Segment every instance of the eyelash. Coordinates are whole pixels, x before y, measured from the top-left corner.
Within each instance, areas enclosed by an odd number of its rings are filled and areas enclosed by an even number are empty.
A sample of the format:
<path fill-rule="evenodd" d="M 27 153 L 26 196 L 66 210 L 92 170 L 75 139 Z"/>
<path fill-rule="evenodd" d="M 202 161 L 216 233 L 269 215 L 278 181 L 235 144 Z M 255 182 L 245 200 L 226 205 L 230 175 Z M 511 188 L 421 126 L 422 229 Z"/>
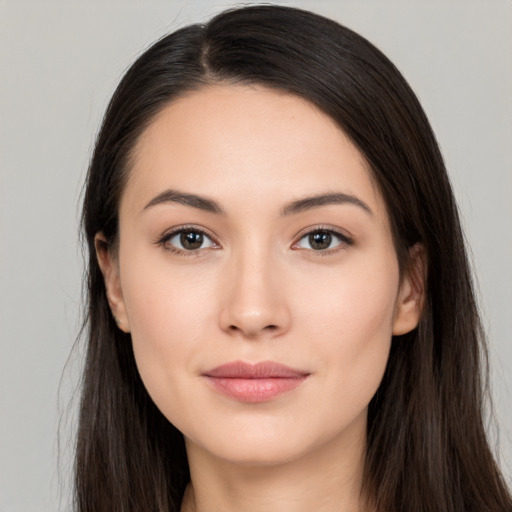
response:
<path fill-rule="evenodd" d="M 184 232 L 190 232 L 199 234 L 211 240 L 215 246 L 220 246 L 213 236 L 209 234 L 205 231 L 194 226 L 180 226 L 180 227 L 173 229 L 169 232 L 165 233 L 155 244 L 162 246 L 168 252 L 179 256 L 192 257 L 199 257 L 199 252 L 205 249 L 185 250 L 179 249 L 168 244 L 171 239 L 177 235 Z"/>
<path fill-rule="evenodd" d="M 169 241 L 175 236 L 184 232 L 190 232 L 199 234 L 211 240 L 214 245 L 220 246 L 215 238 L 202 229 L 192 226 L 181 226 L 164 234 L 155 244 L 162 246 L 167 251 L 172 254 L 188 257 L 198 257 L 200 252 L 208 248 L 189 250 L 183 250 L 169 245 Z M 323 256 L 331 255 L 339 252 L 353 245 L 353 241 L 350 237 L 331 227 L 323 226 L 316 226 L 312 229 L 309 229 L 299 235 L 298 241 L 293 243 L 292 248 L 305 238 L 316 233 L 326 233 L 331 235 L 338 239 L 339 243 L 332 249 L 320 250 L 295 248 L 295 250 L 306 250 L 310 251 L 316 255 Z"/>
<path fill-rule="evenodd" d="M 353 245 L 354 242 L 352 238 L 332 227 L 319 225 L 311 229 L 309 228 L 300 234 L 297 241 L 292 246 L 292 248 L 305 238 L 316 233 L 326 233 L 338 239 L 339 243 L 334 248 L 322 250 L 304 249 L 295 249 L 298 250 L 307 250 L 318 256 L 329 256 L 337 253 Z"/>

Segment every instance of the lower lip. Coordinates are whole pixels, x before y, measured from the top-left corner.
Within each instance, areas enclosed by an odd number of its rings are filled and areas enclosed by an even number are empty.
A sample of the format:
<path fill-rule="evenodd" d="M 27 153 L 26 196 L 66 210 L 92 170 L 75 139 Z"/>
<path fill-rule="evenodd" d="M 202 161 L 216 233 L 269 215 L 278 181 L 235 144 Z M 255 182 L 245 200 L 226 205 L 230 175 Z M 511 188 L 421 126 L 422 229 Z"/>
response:
<path fill-rule="evenodd" d="M 269 401 L 283 394 L 296 388 L 307 378 L 307 374 L 303 376 L 288 378 L 260 378 L 252 379 L 216 377 L 206 376 L 208 380 L 216 390 L 225 395 L 239 401 L 253 403 Z"/>

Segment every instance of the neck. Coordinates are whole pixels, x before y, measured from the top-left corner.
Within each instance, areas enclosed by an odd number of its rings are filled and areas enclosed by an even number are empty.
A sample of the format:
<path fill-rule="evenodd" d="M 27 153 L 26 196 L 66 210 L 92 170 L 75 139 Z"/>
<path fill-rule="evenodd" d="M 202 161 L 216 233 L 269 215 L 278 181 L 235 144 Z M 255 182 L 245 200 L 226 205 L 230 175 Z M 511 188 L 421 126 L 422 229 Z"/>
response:
<path fill-rule="evenodd" d="M 238 464 L 217 457 L 190 441 L 186 440 L 191 479 L 184 496 L 181 512 L 209 512 L 219 510 L 227 512 L 304 512 L 314 510 L 318 512 L 361 512 L 365 509 L 362 503 L 361 494 L 364 458 L 365 438 L 360 434 L 349 439 L 345 436 L 334 439 L 298 458 L 280 463 L 260 465 Z"/>

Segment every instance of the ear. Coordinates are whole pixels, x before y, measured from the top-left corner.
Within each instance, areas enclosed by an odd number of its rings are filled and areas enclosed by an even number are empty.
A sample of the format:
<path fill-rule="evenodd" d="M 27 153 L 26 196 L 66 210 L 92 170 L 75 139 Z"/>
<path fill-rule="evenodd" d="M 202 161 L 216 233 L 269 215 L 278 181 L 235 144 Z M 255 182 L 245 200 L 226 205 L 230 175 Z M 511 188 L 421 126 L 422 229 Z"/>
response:
<path fill-rule="evenodd" d="M 423 311 L 425 299 L 425 286 L 427 271 L 426 266 L 426 256 L 424 246 L 418 243 L 413 246 L 409 251 L 409 264 L 403 277 L 397 301 L 393 326 L 393 335 L 401 335 L 409 332 L 416 328 L 419 322 Z"/>
<path fill-rule="evenodd" d="M 128 318 L 122 292 L 119 273 L 119 266 L 116 256 L 109 246 L 103 233 L 100 232 L 95 235 L 95 246 L 98 263 L 104 279 L 107 298 L 112 314 L 117 325 L 122 331 L 128 333 L 130 330 Z"/>

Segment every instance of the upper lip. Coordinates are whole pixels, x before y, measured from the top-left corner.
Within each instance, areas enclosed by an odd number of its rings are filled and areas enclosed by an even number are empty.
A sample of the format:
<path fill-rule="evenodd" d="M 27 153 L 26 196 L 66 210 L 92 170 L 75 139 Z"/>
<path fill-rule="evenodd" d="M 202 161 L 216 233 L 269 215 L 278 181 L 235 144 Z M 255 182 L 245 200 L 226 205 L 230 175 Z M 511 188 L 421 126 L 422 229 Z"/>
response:
<path fill-rule="evenodd" d="M 295 369 L 282 364 L 271 361 L 264 361 L 252 364 L 241 361 L 234 361 L 216 367 L 203 373 L 206 376 L 220 378 L 239 378 L 252 379 L 275 378 L 298 378 L 308 376 L 309 372 Z"/>

